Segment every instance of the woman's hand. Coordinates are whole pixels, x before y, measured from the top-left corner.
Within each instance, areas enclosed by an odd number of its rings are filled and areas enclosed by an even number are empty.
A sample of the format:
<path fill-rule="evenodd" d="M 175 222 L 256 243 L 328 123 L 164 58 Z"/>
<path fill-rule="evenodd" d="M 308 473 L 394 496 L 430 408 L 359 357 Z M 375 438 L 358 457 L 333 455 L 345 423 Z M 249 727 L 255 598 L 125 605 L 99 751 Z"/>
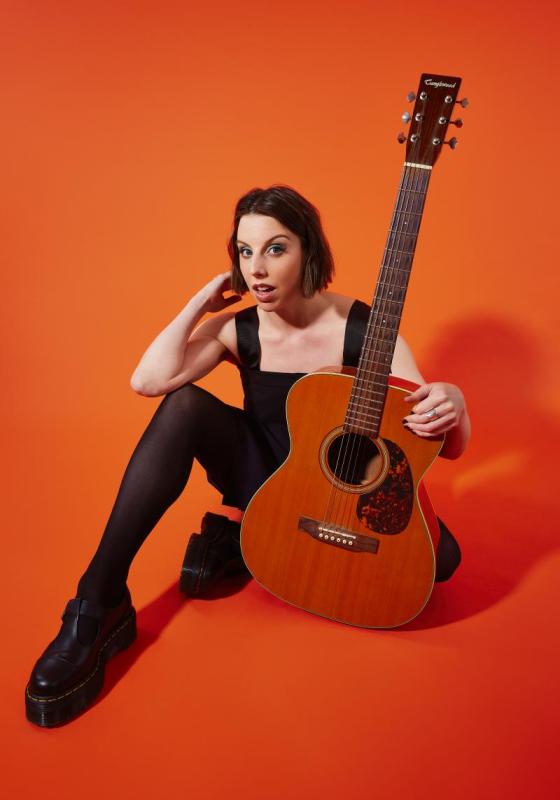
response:
<path fill-rule="evenodd" d="M 451 430 L 459 426 L 466 409 L 464 396 L 458 386 L 448 383 L 436 382 L 424 384 L 412 393 L 404 398 L 406 403 L 414 403 L 410 414 L 403 418 L 403 424 L 415 434 L 426 438 L 430 438 Z M 435 409 L 435 414 L 425 415 Z"/>
<path fill-rule="evenodd" d="M 200 294 L 204 297 L 206 311 L 213 312 L 220 311 L 243 298 L 239 295 L 233 295 L 227 298 L 223 298 L 223 293 L 231 289 L 231 270 L 219 274 L 200 290 Z"/>

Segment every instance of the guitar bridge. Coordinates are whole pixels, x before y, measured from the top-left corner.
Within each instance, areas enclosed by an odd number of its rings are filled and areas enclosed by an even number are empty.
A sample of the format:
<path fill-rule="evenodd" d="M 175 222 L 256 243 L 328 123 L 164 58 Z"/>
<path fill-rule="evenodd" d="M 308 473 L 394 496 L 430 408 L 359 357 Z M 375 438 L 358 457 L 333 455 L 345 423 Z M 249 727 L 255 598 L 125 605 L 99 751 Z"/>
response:
<path fill-rule="evenodd" d="M 341 526 L 318 521 L 304 516 L 300 516 L 298 524 L 298 530 L 308 533 L 315 539 L 334 546 L 349 550 L 360 552 L 364 552 L 377 553 L 379 546 L 379 540 L 374 538 L 357 533 Z"/>

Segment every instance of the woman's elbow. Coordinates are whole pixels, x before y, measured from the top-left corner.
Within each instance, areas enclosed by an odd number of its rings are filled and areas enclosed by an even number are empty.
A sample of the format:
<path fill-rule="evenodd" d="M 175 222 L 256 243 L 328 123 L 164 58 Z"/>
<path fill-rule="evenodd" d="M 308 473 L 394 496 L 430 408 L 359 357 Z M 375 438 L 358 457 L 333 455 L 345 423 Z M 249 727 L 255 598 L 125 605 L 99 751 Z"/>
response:
<path fill-rule="evenodd" d="M 141 382 L 134 374 L 130 381 L 130 385 L 134 392 L 142 396 L 151 397 L 157 397 L 165 393 L 161 391 L 156 387 L 145 382 Z"/>

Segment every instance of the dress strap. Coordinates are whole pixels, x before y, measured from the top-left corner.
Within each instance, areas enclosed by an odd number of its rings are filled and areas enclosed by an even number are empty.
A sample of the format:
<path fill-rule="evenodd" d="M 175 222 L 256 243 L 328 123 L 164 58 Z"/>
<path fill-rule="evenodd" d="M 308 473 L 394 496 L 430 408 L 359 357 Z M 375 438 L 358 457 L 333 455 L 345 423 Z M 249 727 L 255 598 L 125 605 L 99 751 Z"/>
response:
<path fill-rule="evenodd" d="M 371 309 L 370 305 L 358 299 L 356 299 L 350 309 L 346 326 L 343 356 L 343 365 L 357 367 L 368 322 Z"/>
<path fill-rule="evenodd" d="M 258 326 L 259 322 L 257 314 L 257 306 L 254 305 L 237 312 L 234 317 L 235 321 L 239 359 L 242 365 L 250 369 L 259 369 L 260 361 L 260 349 L 258 337 Z"/>

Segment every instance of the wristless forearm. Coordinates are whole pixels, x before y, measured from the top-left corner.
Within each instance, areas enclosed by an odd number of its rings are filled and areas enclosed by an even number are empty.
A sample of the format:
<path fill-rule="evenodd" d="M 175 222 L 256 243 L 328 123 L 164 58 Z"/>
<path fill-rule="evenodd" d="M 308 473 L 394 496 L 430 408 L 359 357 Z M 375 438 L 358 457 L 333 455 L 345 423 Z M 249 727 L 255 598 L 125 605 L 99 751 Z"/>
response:
<path fill-rule="evenodd" d="M 184 361 L 185 351 L 189 337 L 199 321 L 207 311 L 206 298 L 203 294 L 197 292 L 179 313 L 153 341 L 142 356 L 131 378 L 131 386 L 137 391 L 146 386 L 152 387 L 163 384 L 178 374 Z"/>
<path fill-rule="evenodd" d="M 466 448 L 471 435 L 471 421 L 467 410 L 465 409 L 457 426 L 446 432 L 444 445 L 440 451 L 439 456 L 450 459 L 456 459 L 464 452 Z"/>

